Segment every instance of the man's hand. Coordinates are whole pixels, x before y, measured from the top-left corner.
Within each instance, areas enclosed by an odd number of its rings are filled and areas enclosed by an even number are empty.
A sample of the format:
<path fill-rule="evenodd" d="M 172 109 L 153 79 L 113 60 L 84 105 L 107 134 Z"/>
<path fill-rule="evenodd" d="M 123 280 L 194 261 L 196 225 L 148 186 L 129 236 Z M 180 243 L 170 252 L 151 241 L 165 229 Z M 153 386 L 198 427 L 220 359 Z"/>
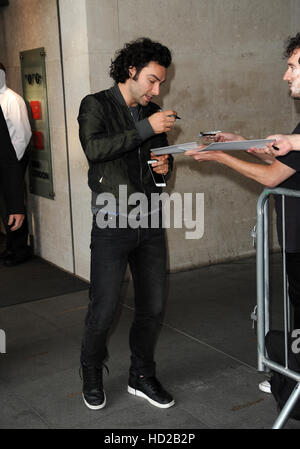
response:
<path fill-rule="evenodd" d="M 159 174 L 166 175 L 169 169 L 169 155 L 167 154 L 159 156 L 157 156 L 153 153 L 151 153 L 151 159 L 154 159 L 159 161 L 151 165 L 154 171 Z"/>
<path fill-rule="evenodd" d="M 237 134 L 231 133 L 226 133 L 220 132 L 222 133 L 217 133 L 214 137 L 214 141 L 217 142 L 238 141 L 246 140 L 245 138 Z"/>
<path fill-rule="evenodd" d="M 11 214 L 9 217 L 8 225 L 10 226 L 13 225 L 10 229 L 12 231 L 14 231 L 18 229 L 22 226 L 24 219 L 24 215 L 22 214 Z"/>
<path fill-rule="evenodd" d="M 165 110 L 163 111 L 154 113 L 154 114 L 149 117 L 148 118 L 148 119 L 155 134 L 159 134 L 165 132 L 169 132 L 170 130 L 174 125 L 176 118 L 175 118 L 177 114 L 176 111 L 172 110 Z"/>
<path fill-rule="evenodd" d="M 293 146 L 288 136 L 283 135 L 279 134 L 275 134 L 275 135 L 268 136 L 267 139 L 274 139 L 274 142 L 267 144 L 266 149 L 264 150 L 266 154 L 269 154 L 275 156 L 283 156 L 285 155 L 292 150 L 293 150 Z M 277 150 L 272 146 L 274 146 L 279 149 Z"/>
<path fill-rule="evenodd" d="M 207 147 L 205 145 L 201 145 L 193 150 L 189 150 L 184 153 L 187 156 L 193 157 L 196 161 L 200 162 L 211 161 L 217 161 L 221 159 L 224 154 L 224 152 L 220 151 L 200 151 L 198 150 L 203 150 Z"/>
<path fill-rule="evenodd" d="M 273 135 L 269 135 L 266 139 L 273 139 L 273 142 L 267 143 L 265 148 L 260 149 L 254 148 L 250 148 L 247 152 L 252 154 L 268 162 L 273 162 L 277 156 L 283 156 L 292 150 L 293 150 L 293 146 L 291 141 L 289 137 L 284 135 L 278 134 Z"/>
<path fill-rule="evenodd" d="M 260 148 L 252 147 L 249 149 L 245 151 L 253 156 L 254 156 L 268 164 L 272 164 L 275 160 L 275 156 L 274 158 L 272 151 L 268 149 L 270 148 L 264 147 L 266 148 Z M 272 144 L 273 143 L 269 144 L 272 145 Z"/>

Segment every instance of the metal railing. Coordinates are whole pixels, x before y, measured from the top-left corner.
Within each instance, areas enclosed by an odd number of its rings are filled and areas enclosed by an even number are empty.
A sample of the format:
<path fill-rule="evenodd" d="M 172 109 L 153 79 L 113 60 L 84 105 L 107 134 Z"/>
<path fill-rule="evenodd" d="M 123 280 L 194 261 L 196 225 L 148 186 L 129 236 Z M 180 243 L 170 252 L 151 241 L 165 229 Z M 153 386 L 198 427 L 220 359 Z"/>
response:
<path fill-rule="evenodd" d="M 273 370 L 296 381 L 296 385 L 290 396 L 278 416 L 273 426 L 273 429 L 278 429 L 283 427 L 288 419 L 297 401 L 300 397 L 300 373 L 290 369 L 288 365 L 288 334 L 290 331 L 290 303 L 288 295 L 288 284 L 286 270 L 286 240 L 285 217 L 286 204 L 285 203 L 286 196 L 293 197 L 300 197 L 300 191 L 278 188 L 273 189 L 265 189 L 260 196 L 257 203 L 256 247 L 257 294 L 257 338 L 258 360 L 258 370 L 266 372 Z M 282 198 L 282 238 L 283 275 L 283 290 L 284 312 L 284 331 L 285 365 L 281 365 L 271 360 L 268 356 L 265 344 L 265 337 L 270 328 L 270 303 L 269 280 L 269 221 L 268 212 L 270 195 L 280 195 Z"/>

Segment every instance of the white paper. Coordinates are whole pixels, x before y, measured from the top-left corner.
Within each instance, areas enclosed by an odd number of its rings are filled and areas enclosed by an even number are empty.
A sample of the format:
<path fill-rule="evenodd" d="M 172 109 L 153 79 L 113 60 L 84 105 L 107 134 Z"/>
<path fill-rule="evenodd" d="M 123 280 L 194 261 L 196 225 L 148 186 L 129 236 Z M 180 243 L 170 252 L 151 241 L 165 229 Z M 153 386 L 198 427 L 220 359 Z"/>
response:
<path fill-rule="evenodd" d="M 220 142 L 212 143 L 202 150 L 198 150 L 201 151 L 208 151 L 219 150 L 224 151 L 243 150 L 247 150 L 251 148 L 252 147 L 258 148 L 260 149 L 265 148 L 267 143 L 274 142 L 275 139 L 256 139 L 256 140 L 234 141 L 224 142 Z"/>
<path fill-rule="evenodd" d="M 188 143 L 180 144 L 163 147 L 152 149 L 151 150 L 155 155 L 172 154 L 176 153 L 180 153 L 197 148 L 200 145 L 196 143 L 198 142 L 190 142 Z"/>

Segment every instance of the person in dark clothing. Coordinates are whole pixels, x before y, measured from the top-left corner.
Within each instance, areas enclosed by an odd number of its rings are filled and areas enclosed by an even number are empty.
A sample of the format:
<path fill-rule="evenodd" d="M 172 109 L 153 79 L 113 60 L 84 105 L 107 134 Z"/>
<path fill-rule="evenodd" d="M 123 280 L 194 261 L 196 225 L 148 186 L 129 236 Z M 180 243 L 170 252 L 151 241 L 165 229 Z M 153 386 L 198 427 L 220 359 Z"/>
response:
<path fill-rule="evenodd" d="M 15 152 L 16 156 L 19 161 L 23 176 L 23 183 L 28 163 L 29 157 L 28 146 L 32 135 L 26 105 L 23 98 L 6 85 L 6 71 L 4 65 L 0 62 L 0 103 L 4 117 L 5 118 L 11 141 L 11 149 Z M 5 200 L 2 196 L 0 203 L 0 212 L 5 225 L 6 235 L 6 249 L 0 254 L 0 258 L 6 266 L 14 266 L 22 263 L 28 260 L 31 256 L 31 249 L 28 243 L 28 225 L 26 211 L 22 227 L 12 233 L 6 221 L 7 211 L 7 205 Z"/>
<path fill-rule="evenodd" d="M 286 366 L 286 360 L 289 368 L 297 373 L 300 373 L 300 354 L 298 330 L 294 336 L 292 332 L 288 334 L 286 343 L 285 340 L 285 335 L 283 331 L 274 330 L 270 330 L 265 337 L 265 342 L 268 355 L 272 361 L 282 366 Z M 271 390 L 277 404 L 279 411 L 283 408 L 294 389 L 296 385 L 296 381 L 287 376 L 275 371 L 272 371 L 270 380 Z M 289 416 L 300 421 L 300 400 L 298 400 L 291 411 Z M 287 361 L 285 356 L 285 351 L 287 349 Z M 285 349 L 285 342 L 287 346 Z"/>
<path fill-rule="evenodd" d="M 7 214 L 6 221 L 11 231 L 16 231 L 21 228 L 24 218 L 24 214 L 25 210 L 24 205 L 24 193 L 22 171 L 13 149 L 8 130 L 1 106 L 0 107 L 0 144 L 1 148 L 0 155 L 0 190 L 5 198 L 7 206 Z"/>
<path fill-rule="evenodd" d="M 83 400 L 87 407 L 96 410 L 103 408 L 106 403 L 102 374 L 104 361 L 107 356 L 107 335 L 113 321 L 127 264 L 129 264 L 135 288 L 135 313 L 130 332 L 131 363 L 129 375 L 128 392 L 144 398 L 157 407 L 168 408 L 174 404 L 173 398 L 162 386 L 157 379 L 154 352 L 165 302 L 166 290 L 166 250 L 165 233 L 160 222 L 158 227 L 144 226 L 145 220 L 151 220 L 155 214 L 161 215 L 159 211 L 140 205 L 138 211 L 127 203 L 131 194 L 141 195 L 150 202 L 151 194 L 161 192 L 161 188 L 155 185 L 147 161 L 154 157 L 151 149 L 168 145 L 166 134 L 174 125 L 176 110 L 161 111 L 160 107 L 152 102 L 152 98 L 159 93 L 161 83 L 165 81 L 168 67 L 171 63 L 171 54 L 168 48 L 147 38 L 141 38 L 125 45 L 117 54 L 110 68 L 110 74 L 116 83 L 112 88 L 85 97 L 81 102 L 78 119 L 80 140 L 89 164 L 88 181 L 92 194 L 93 226 L 91 236 L 91 281 L 89 306 L 84 328 L 81 355 L 81 366 L 83 378 Z M 170 178 L 172 167 L 172 156 L 164 155 L 155 158 L 157 162 L 153 164 L 154 173 Z M 101 200 L 102 196 L 115 199 L 115 209 L 108 202 L 104 208 Z M 133 211 L 141 225 L 131 226 L 130 215 Z"/>
<path fill-rule="evenodd" d="M 300 190 L 300 152 L 292 151 L 282 156 L 276 157 L 276 150 L 268 148 L 262 151 L 254 149 L 249 150 L 267 164 L 260 164 L 248 162 L 221 151 L 206 151 L 201 152 L 194 150 L 186 152 L 186 155 L 193 157 L 196 161 L 215 161 L 227 166 L 247 177 L 252 179 L 268 187 L 273 188 L 278 187 L 290 189 Z M 300 329 L 300 198 L 286 197 L 286 249 L 287 275 L 289 283 L 289 295 L 293 308 L 294 321 L 293 326 L 294 329 Z M 300 32 L 294 37 L 289 39 L 286 48 L 285 55 L 288 59 L 287 63 L 288 67 L 283 78 L 289 85 L 291 96 L 296 99 L 300 99 Z M 281 202 L 279 197 L 275 196 L 275 205 L 277 216 L 277 230 L 279 243 L 282 247 Z M 215 137 L 215 141 L 232 141 L 245 140 L 244 137 L 231 133 L 218 133 Z M 271 392 L 269 382 L 265 389 L 264 385 L 260 388 L 266 392 Z M 300 122 L 293 132 L 293 134 L 300 134 Z M 267 138 L 275 139 L 272 145 L 275 145 L 276 138 L 269 136 Z M 199 148 L 204 149 L 205 145 Z"/>

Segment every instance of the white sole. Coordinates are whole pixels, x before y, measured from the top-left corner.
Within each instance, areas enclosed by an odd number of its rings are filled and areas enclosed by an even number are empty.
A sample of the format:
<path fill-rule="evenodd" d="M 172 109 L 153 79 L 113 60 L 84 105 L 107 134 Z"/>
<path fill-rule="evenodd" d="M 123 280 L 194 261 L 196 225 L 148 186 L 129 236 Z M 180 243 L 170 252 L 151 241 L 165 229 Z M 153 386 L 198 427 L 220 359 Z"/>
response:
<path fill-rule="evenodd" d="M 269 381 L 268 381 L 264 381 L 259 384 L 259 388 L 262 392 L 270 394 L 272 393 L 271 389 L 271 385 L 270 385 Z M 266 384 L 265 382 L 266 382 L 268 383 Z"/>
<path fill-rule="evenodd" d="M 151 404 L 157 407 L 162 408 L 168 408 L 174 405 L 175 403 L 175 401 L 173 399 L 170 403 L 166 404 L 161 404 L 153 400 L 147 396 L 142 392 L 138 390 L 134 389 L 128 385 L 128 393 L 129 393 L 136 396 L 141 397 L 145 399 Z"/>
<path fill-rule="evenodd" d="M 83 392 L 82 394 L 83 400 L 85 404 L 89 409 L 94 410 L 99 410 L 105 407 L 106 403 L 106 396 L 104 391 L 104 401 L 101 405 L 95 406 L 92 405 L 87 402 L 84 397 Z"/>

